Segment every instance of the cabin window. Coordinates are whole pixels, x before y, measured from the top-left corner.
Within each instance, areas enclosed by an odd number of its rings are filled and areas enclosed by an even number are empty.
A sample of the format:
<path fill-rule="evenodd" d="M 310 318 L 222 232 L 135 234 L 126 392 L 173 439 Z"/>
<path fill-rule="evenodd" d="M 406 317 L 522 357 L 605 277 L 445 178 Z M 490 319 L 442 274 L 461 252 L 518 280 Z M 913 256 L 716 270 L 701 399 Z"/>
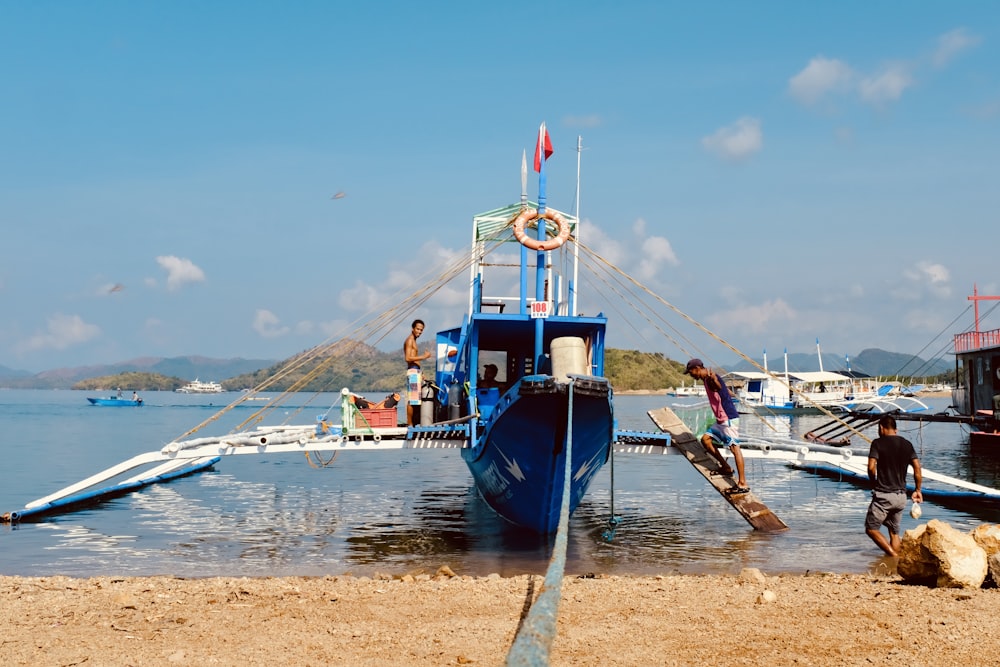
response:
<path fill-rule="evenodd" d="M 490 350 L 479 350 L 479 367 L 477 370 L 477 387 L 484 388 L 482 387 L 496 386 L 504 390 L 509 384 L 508 379 L 511 375 L 509 367 L 508 355 L 506 351 Z M 487 377 L 492 373 L 492 369 L 486 368 L 491 365 L 496 367 L 496 374 L 492 381 Z"/>

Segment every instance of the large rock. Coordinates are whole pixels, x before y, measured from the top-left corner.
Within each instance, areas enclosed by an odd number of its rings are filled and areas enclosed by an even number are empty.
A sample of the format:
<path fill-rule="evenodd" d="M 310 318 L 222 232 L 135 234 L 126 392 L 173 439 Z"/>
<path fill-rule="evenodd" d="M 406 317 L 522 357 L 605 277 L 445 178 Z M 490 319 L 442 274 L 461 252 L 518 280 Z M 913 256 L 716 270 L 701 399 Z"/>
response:
<path fill-rule="evenodd" d="M 1000 583 L 1000 525 L 994 524 L 981 524 L 970 533 L 977 543 L 987 553 L 988 573 L 989 578 L 995 584 Z"/>
<path fill-rule="evenodd" d="M 1000 552 L 1000 525 L 994 524 L 980 524 L 970 533 L 973 538 L 985 551 L 988 557 L 996 553 Z"/>
<path fill-rule="evenodd" d="M 1000 586 L 1000 560 L 1000 551 L 988 557 L 988 566 L 989 574 L 994 584 Z"/>
<path fill-rule="evenodd" d="M 987 574 L 987 558 L 985 550 L 977 544 L 972 536 L 956 530 L 946 523 L 938 520 L 932 520 L 925 524 L 904 533 L 896 571 L 907 581 L 923 583 L 939 587 L 962 588 L 978 588 L 982 586 Z"/>

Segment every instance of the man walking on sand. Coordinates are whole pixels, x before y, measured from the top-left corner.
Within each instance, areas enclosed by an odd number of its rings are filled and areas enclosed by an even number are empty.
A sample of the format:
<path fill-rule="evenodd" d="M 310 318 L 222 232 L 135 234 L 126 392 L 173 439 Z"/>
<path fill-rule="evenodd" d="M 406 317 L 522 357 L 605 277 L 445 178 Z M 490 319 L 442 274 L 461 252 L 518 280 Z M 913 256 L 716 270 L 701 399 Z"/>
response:
<path fill-rule="evenodd" d="M 728 389 L 719 374 L 706 368 L 700 359 L 694 358 L 687 363 L 684 373 L 703 381 L 708 399 L 716 421 L 702 437 L 701 442 L 708 453 L 718 460 L 721 469 L 712 473 L 731 477 L 733 471 L 717 447 L 723 446 L 728 447 L 732 453 L 736 465 L 737 485 L 726 490 L 725 495 L 747 494 L 750 490 L 745 475 L 744 459 L 738 443 L 738 429 L 739 415 Z"/>
<path fill-rule="evenodd" d="M 867 512 L 865 522 L 866 533 L 888 556 L 897 557 L 901 543 L 901 517 L 906 504 L 906 483 L 907 467 L 912 466 L 915 488 L 912 497 L 914 503 L 922 502 L 922 475 L 920 462 L 910 441 L 898 435 L 896 420 L 892 415 L 884 415 L 879 419 L 878 436 L 871 444 L 867 466 L 868 476 L 873 484 L 872 499 Z M 889 530 L 889 541 L 880 531 L 883 524 Z"/>

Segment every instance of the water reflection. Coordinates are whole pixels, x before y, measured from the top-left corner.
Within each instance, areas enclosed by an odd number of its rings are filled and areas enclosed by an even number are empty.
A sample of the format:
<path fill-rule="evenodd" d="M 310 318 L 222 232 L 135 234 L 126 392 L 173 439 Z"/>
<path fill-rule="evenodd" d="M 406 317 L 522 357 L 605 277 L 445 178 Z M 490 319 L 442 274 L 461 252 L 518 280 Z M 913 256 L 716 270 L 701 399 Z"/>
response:
<path fill-rule="evenodd" d="M 551 554 L 552 538 L 529 535 L 503 524 L 476 494 L 461 455 L 450 449 L 398 452 L 350 452 L 327 469 L 312 469 L 302 456 L 225 458 L 213 471 L 154 486 L 83 511 L 36 523 L 2 527 L 3 574 L 174 574 L 179 576 L 320 574 L 433 571 L 445 563 L 460 574 L 543 572 Z M 868 572 L 886 566 L 862 530 L 869 492 L 835 476 L 810 474 L 770 460 L 748 459 L 748 477 L 753 489 L 791 528 L 780 534 L 756 534 L 681 456 L 618 456 L 615 460 L 613 487 L 608 466 L 595 477 L 590 492 L 573 517 L 567 557 L 567 574 L 594 572 L 622 574 L 738 572 L 741 567 L 759 567 L 768 573 L 813 571 Z M 42 408 L 27 400 L 8 430 L 20 447 L 6 447 L 6 484 L 0 494 L 11 507 L 124 458 L 156 447 L 189 427 L 194 406 L 130 412 L 115 420 L 109 411 L 89 410 L 57 395 Z M 927 468 L 989 486 L 1000 487 L 1000 456 L 991 451 L 971 451 L 958 426 L 906 424 L 900 429 L 916 446 Z M 941 502 L 926 502 L 921 523 L 937 517 L 964 531 L 983 521 L 1000 522 L 1000 509 L 982 504 Z M 824 417 L 773 417 L 742 420 L 743 431 L 773 437 L 797 436 L 822 424 Z M 651 431 L 646 411 L 665 405 L 663 397 L 618 397 L 620 427 Z M 86 431 L 90 448 L 65 446 Z M 606 537 L 611 515 L 622 517 L 611 540 Z M 858 440 L 855 452 L 866 455 L 868 445 Z M 904 529 L 919 524 L 906 516 Z"/>

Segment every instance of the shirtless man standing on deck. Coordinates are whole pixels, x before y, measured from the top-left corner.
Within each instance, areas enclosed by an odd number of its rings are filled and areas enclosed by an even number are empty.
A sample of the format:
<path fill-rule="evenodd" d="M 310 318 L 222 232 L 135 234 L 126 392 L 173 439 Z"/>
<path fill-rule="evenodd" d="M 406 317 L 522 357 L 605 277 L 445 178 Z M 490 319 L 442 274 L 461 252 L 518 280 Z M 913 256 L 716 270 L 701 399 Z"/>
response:
<path fill-rule="evenodd" d="M 419 411 L 415 410 L 415 406 L 420 406 L 421 400 L 420 392 L 422 381 L 420 373 L 420 363 L 432 357 L 432 353 L 428 350 L 424 355 L 420 355 L 417 344 L 417 340 L 425 328 L 425 323 L 419 319 L 415 319 L 411 325 L 411 332 L 404 342 L 404 356 L 407 367 L 407 391 L 408 395 L 407 408 L 407 422 L 409 426 L 416 425 L 414 413 Z"/>

